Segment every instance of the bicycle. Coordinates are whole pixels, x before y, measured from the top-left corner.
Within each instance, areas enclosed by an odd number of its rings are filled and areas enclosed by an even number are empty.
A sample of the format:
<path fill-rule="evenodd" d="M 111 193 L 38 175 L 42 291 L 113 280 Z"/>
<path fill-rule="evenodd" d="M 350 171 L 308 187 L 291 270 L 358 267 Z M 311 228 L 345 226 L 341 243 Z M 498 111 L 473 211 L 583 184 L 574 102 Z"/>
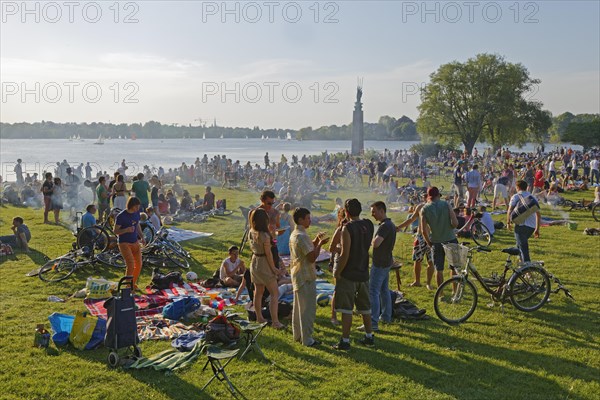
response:
<path fill-rule="evenodd" d="M 569 208 L 568 211 L 581 210 L 591 210 L 592 216 L 596 222 L 600 222 L 600 202 L 595 202 L 582 200 L 576 202 L 568 199 L 564 199 L 560 205 L 564 206 Z"/>
<path fill-rule="evenodd" d="M 492 240 L 492 236 L 489 230 L 481 221 L 482 214 L 478 212 L 475 208 L 472 207 L 470 216 L 466 220 L 463 226 L 459 229 L 455 229 L 455 233 L 458 237 L 461 234 L 467 237 L 472 238 L 475 243 L 479 246 L 486 247 L 490 245 Z"/>
<path fill-rule="evenodd" d="M 97 255 L 94 252 L 93 248 L 84 247 L 82 248 L 75 248 L 66 254 L 55 259 L 47 261 L 40 269 L 38 276 L 43 282 L 57 282 L 65 279 L 72 275 L 75 271 L 88 265 L 93 265 L 98 263 L 119 268 L 125 268 L 125 261 L 110 263 L 112 257 L 120 253 L 111 251 L 103 252 Z"/>
<path fill-rule="evenodd" d="M 116 246 L 116 236 L 112 229 L 116 216 L 122 211 L 118 208 L 112 208 L 108 214 L 104 222 L 84 228 L 78 227 L 76 233 L 73 234 L 76 236 L 76 246 L 80 249 L 86 247 L 102 252 L 106 251 L 110 247 Z"/>
<path fill-rule="evenodd" d="M 551 291 L 551 275 L 544 269 L 544 261 L 521 263 L 514 266 L 510 257 L 520 255 L 520 250 L 516 248 L 506 248 L 501 251 L 508 254 L 503 273 L 499 278 L 486 279 L 481 276 L 472 262 L 473 252 L 490 252 L 490 249 L 480 246 L 470 248 L 464 245 L 456 244 L 446 244 L 444 248 L 451 269 L 456 272 L 455 266 L 464 265 L 464 269 L 456 275 L 442 283 L 436 292 L 434 299 L 434 309 L 438 317 L 443 321 L 451 325 L 459 324 L 468 320 L 474 312 L 478 301 L 478 294 L 475 286 L 469 278 L 469 273 L 471 273 L 495 302 L 505 303 L 508 299 L 519 311 L 530 312 L 540 309 L 547 301 Z M 570 292 L 559 283 L 559 290 L 565 290 L 566 295 L 572 298 Z M 510 277 L 506 280 L 507 271 L 512 271 Z"/>

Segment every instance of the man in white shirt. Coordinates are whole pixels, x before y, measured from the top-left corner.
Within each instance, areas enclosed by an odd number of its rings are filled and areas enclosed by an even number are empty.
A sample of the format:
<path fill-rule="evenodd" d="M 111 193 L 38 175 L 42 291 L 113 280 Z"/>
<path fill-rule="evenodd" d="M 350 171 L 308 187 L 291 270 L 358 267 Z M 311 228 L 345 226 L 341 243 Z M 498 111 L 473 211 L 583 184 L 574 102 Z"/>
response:
<path fill-rule="evenodd" d="M 481 206 L 480 211 L 482 215 L 481 219 L 480 219 L 482 223 L 488 230 L 492 236 L 494 235 L 495 231 L 494 222 L 491 216 L 491 214 L 487 212 L 487 210 L 485 206 Z"/>
<path fill-rule="evenodd" d="M 521 262 L 531 262 L 529 250 L 528 240 L 533 234 L 535 238 L 539 238 L 539 230 L 541 218 L 540 210 L 539 210 L 529 216 L 520 224 L 515 224 L 514 230 L 514 234 L 517 246 L 521 252 Z M 526 201 L 531 195 L 531 193 L 527 192 L 527 182 L 520 180 L 517 183 L 517 193 L 511 198 L 509 208 L 507 214 L 507 225 L 509 229 L 512 223 L 511 218 L 511 214 L 514 208 L 518 207 L 522 200 Z"/>
<path fill-rule="evenodd" d="M 549 161 L 548 165 L 549 179 L 551 181 L 556 181 L 556 174 L 555 163 L 553 158 L 552 157 Z"/>
<path fill-rule="evenodd" d="M 245 270 L 246 270 L 244 262 L 239 257 L 239 250 L 237 246 L 231 246 L 228 251 L 230 256 L 223 260 L 220 269 L 220 279 L 225 286 L 230 287 L 240 287 L 243 279 Z"/>

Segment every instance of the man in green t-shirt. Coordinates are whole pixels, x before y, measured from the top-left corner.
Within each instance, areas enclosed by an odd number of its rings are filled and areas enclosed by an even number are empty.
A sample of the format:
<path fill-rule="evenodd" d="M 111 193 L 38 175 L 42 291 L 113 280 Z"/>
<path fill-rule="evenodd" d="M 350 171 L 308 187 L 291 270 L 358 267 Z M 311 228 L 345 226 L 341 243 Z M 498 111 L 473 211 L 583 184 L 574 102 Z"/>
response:
<path fill-rule="evenodd" d="M 144 174 L 140 172 L 137 175 L 137 180 L 132 183 L 132 189 L 135 193 L 135 197 L 139 199 L 141 203 L 141 209 L 145 211 L 149 205 L 149 201 L 148 194 L 150 191 L 150 186 L 148 182 L 144 180 Z"/>
<path fill-rule="evenodd" d="M 450 204 L 445 201 L 440 199 L 441 195 L 437 187 L 432 187 L 427 190 L 428 200 L 426 205 L 422 208 L 420 216 L 420 223 L 423 230 L 423 237 L 425 241 L 432 249 L 433 260 L 436 271 L 436 280 L 439 287 L 443 281 L 443 274 L 445 254 L 443 244 L 450 243 L 458 243 L 454 230 L 458 225 L 458 220 Z"/>
<path fill-rule="evenodd" d="M 99 178 L 99 183 L 96 189 L 97 200 L 98 204 L 98 221 L 104 221 L 104 216 L 108 217 L 109 213 L 109 193 L 107 188 L 105 184 L 106 179 L 104 175 Z"/>

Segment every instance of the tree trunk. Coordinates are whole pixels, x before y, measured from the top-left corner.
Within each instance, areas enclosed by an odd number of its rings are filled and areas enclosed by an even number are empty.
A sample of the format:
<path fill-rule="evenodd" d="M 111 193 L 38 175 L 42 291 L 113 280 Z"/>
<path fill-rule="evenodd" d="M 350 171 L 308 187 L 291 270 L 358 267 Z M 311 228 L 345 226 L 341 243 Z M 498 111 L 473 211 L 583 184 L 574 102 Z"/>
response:
<path fill-rule="evenodd" d="M 476 143 L 477 139 L 469 138 L 465 138 L 463 141 L 463 145 L 464 145 L 466 152 L 467 150 L 468 155 L 472 155 L 472 151 Z"/>

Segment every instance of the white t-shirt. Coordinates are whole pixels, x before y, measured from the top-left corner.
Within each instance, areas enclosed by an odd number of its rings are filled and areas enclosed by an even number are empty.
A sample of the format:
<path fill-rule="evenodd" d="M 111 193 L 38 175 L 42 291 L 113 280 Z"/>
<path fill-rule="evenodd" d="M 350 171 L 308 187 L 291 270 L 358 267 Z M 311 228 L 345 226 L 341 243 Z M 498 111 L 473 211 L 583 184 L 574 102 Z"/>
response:
<path fill-rule="evenodd" d="M 237 271 L 240 266 L 241 260 L 240 258 L 236 259 L 236 261 L 232 263 L 229 257 L 223 260 L 220 270 L 220 279 L 223 280 L 230 274 L 235 271 Z"/>
<path fill-rule="evenodd" d="M 599 170 L 600 161 L 596 159 L 594 159 L 590 162 L 590 166 L 592 170 Z"/>
<path fill-rule="evenodd" d="M 494 222 L 489 212 L 483 212 L 482 214 L 481 221 L 489 231 L 491 235 L 494 235 L 495 231 L 494 224 Z"/>
<path fill-rule="evenodd" d="M 519 204 L 522 204 L 521 197 L 526 201 L 531 194 L 527 191 L 522 191 L 512 196 L 510 203 L 510 207 L 518 207 Z M 521 225 L 527 226 L 535 229 L 536 225 L 536 213 L 532 213 Z"/>

